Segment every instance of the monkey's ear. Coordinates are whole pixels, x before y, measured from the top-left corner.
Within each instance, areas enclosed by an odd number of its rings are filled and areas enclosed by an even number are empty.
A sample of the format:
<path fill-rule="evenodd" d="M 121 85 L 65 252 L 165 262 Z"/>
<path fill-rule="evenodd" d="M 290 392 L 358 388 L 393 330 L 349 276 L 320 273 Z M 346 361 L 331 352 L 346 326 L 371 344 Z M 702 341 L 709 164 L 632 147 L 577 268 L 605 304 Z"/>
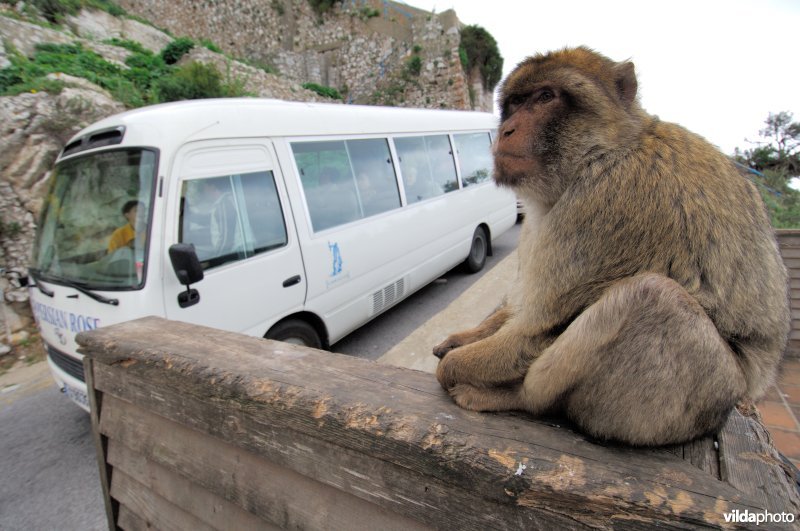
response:
<path fill-rule="evenodd" d="M 617 91 L 621 101 L 627 110 L 636 97 L 638 88 L 638 84 L 635 71 L 634 64 L 628 61 L 617 65 L 616 70 L 616 79 L 615 79 Z"/>

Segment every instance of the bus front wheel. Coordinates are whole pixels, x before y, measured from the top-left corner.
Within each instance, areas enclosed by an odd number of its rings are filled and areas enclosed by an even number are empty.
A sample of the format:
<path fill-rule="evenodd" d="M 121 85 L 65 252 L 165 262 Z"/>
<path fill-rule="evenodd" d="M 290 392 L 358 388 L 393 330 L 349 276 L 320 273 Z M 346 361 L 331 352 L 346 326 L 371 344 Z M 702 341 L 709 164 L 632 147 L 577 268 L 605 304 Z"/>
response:
<path fill-rule="evenodd" d="M 476 273 L 482 270 L 485 264 L 488 251 L 488 238 L 485 229 L 479 226 L 474 232 L 471 246 L 469 254 L 464 263 L 467 270 L 471 273 Z"/>
<path fill-rule="evenodd" d="M 273 326 L 267 333 L 265 338 L 318 349 L 322 349 L 322 342 L 315 328 L 307 322 L 297 319 L 288 319 L 288 320 L 280 322 Z"/>

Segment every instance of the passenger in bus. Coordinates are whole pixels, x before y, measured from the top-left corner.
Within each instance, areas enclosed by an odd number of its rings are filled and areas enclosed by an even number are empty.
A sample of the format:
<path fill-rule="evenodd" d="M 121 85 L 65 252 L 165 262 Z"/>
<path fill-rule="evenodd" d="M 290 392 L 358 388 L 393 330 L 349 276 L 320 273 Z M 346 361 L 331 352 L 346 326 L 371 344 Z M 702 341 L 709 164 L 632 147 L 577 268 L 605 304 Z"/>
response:
<path fill-rule="evenodd" d="M 120 248 L 126 247 L 133 247 L 136 236 L 136 220 L 140 205 L 143 211 L 143 204 L 137 200 L 129 200 L 122 206 L 122 215 L 127 220 L 126 224 L 116 229 L 112 234 L 109 240 L 107 252 L 110 254 Z"/>

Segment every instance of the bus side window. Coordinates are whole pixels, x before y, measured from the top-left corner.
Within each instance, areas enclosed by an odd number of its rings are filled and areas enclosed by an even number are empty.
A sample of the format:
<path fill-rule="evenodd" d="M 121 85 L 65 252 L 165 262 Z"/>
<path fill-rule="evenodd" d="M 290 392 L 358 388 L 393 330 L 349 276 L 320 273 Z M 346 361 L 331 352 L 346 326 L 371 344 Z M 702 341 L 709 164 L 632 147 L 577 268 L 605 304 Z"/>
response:
<path fill-rule="evenodd" d="M 459 164 L 460 164 L 462 181 L 464 187 L 486 181 L 490 178 L 493 166 L 491 152 L 491 139 L 489 133 L 468 133 L 453 135 L 455 142 Z"/>
<path fill-rule="evenodd" d="M 179 242 L 194 244 L 198 257 L 205 270 L 230 262 L 247 258 L 287 244 L 287 236 L 283 216 L 272 172 L 264 171 L 238 175 L 232 175 L 203 179 L 187 180 L 183 182 L 181 200 L 182 207 L 179 229 Z"/>
<path fill-rule="evenodd" d="M 358 197 L 363 217 L 375 215 L 401 206 L 396 177 L 387 140 L 383 138 L 379 139 L 349 140 L 346 143 L 357 182 Z"/>
<path fill-rule="evenodd" d="M 299 142 L 291 144 L 306 199 L 313 230 L 317 232 L 371 216 L 400 206 L 400 198 L 387 139 L 368 139 L 310 142 Z"/>
<path fill-rule="evenodd" d="M 406 199 L 409 204 L 441 195 L 458 189 L 458 183 L 451 146 L 447 135 L 431 135 L 419 137 L 401 137 L 394 140 L 397 151 L 406 194 Z"/>

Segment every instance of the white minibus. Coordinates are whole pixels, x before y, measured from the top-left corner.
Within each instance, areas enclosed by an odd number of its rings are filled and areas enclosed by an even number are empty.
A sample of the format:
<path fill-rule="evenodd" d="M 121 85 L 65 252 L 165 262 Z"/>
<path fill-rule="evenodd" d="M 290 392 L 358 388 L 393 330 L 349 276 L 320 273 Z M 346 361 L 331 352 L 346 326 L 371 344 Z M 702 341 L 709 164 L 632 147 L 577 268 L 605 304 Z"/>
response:
<path fill-rule="evenodd" d="M 492 179 L 491 137 L 498 119 L 486 113 L 314 104 L 254 99 L 195 100 L 148 107 L 107 118 L 79 132 L 62 150 L 52 174 L 39 225 L 30 272 L 31 303 L 55 380 L 70 399 L 87 408 L 82 362 L 74 339 L 77 332 L 151 315 L 324 349 L 463 261 L 473 272 L 482 268 L 493 239 L 516 223 L 516 202 L 513 193 L 496 187 Z"/>

